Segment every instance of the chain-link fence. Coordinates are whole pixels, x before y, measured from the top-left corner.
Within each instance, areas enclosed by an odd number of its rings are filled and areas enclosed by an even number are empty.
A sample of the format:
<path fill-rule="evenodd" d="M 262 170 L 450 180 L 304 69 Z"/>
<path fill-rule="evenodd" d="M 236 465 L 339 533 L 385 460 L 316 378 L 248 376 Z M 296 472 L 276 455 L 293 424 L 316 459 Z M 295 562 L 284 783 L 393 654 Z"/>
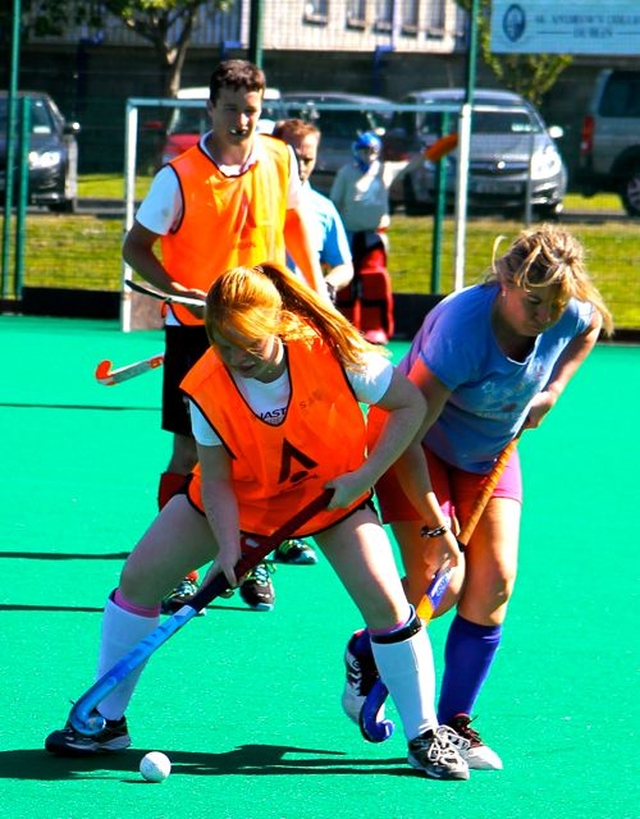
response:
<path fill-rule="evenodd" d="M 125 223 L 127 186 L 132 197 L 131 208 L 143 196 L 152 174 L 171 154 L 173 137 L 188 133 L 193 142 L 208 125 L 203 100 L 179 103 L 148 95 L 130 109 L 135 111 L 133 167 L 127 169 L 127 104 L 118 96 L 83 95 L 82 99 L 79 143 L 77 212 L 57 216 L 42 208 L 30 207 L 19 225 L 14 211 L 9 228 L 3 223 L 2 297 L 5 309 L 15 309 L 23 286 L 30 290 L 56 288 L 115 294 L 121 289 L 122 269 L 120 250 Z M 606 298 L 619 328 L 640 328 L 640 253 L 637 240 L 637 222 L 626 216 L 617 195 L 590 200 L 579 197 L 572 182 L 577 159 L 574 151 L 576 124 L 564 126 L 564 136 L 556 142 L 568 172 L 563 213 L 554 213 L 552 201 L 527 208 L 535 150 L 535 126 L 518 118 L 506 125 L 511 142 L 517 138 L 527 146 L 521 150 L 519 177 L 508 175 L 514 169 L 505 161 L 506 151 L 480 176 L 478 168 L 470 168 L 471 206 L 464 233 L 464 281 L 477 281 L 488 267 L 494 237 L 503 233 L 510 241 L 527 222 L 556 217 L 568 223 L 585 245 L 590 272 Z M 408 94 L 398 95 L 402 103 L 383 97 L 365 102 L 332 104 L 326 100 L 330 95 L 350 93 L 343 90 L 350 83 L 341 81 L 336 91 L 295 92 L 297 83 L 290 62 L 286 68 L 267 72 L 274 92 L 281 92 L 270 100 L 267 120 L 291 115 L 314 119 L 323 131 L 319 163 L 311 183 L 325 193 L 330 192 L 332 174 L 342 162 L 351 162 L 351 144 L 359 132 L 375 129 L 383 137 L 387 160 L 402 160 L 455 125 L 455 110 L 450 111 L 454 123 L 445 129 L 441 112 L 429 117 L 421 103 L 410 103 Z M 392 214 L 388 262 L 394 293 L 445 293 L 452 289 L 456 261 L 455 232 L 455 155 L 446 160 L 449 182 L 444 212 L 438 214 L 431 169 L 423 169 L 410 180 L 394 183 L 391 193 Z M 196 125 L 181 133 L 178 111 L 182 107 L 194 114 Z M 113 86 L 118 71 L 115 64 L 99 76 Z M 140 89 L 151 86 L 151 74 L 140 73 Z M 501 207 L 499 185 L 509 191 L 510 201 Z M 189 71 L 184 76 L 208 78 L 209 61 L 207 72 Z M 587 93 L 576 77 L 574 92 Z M 490 138 L 498 145 L 503 136 L 496 132 Z M 15 249 L 24 248 L 21 265 Z M 344 79 L 347 75 L 339 70 L 334 74 Z"/>

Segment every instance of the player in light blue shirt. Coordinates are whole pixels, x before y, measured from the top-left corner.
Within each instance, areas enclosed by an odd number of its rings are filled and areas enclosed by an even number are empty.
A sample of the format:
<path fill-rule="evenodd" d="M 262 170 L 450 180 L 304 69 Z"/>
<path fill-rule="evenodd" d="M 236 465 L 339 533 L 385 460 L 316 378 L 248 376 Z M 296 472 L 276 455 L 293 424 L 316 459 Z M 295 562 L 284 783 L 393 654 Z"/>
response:
<path fill-rule="evenodd" d="M 418 605 L 432 577 L 443 565 L 441 540 L 448 526 L 425 532 L 424 495 L 432 490 L 457 533 L 466 527 L 473 505 L 503 448 L 522 431 L 539 427 L 597 341 L 601 330 L 610 335 L 613 328 L 611 315 L 584 268 L 582 246 L 566 229 L 550 224 L 522 232 L 503 256 L 496 258 L 496 241 L 491 274 L 486 282 L 449 295 L 428 314 L 400 367 L 421 389 L 428 403 L 422 443 L 431 483 L 427 485 L 419 460 L 403 456 L 375 486 L 384 522 L 390 524 L 401 551 L 406 573 L 405 584 L 411 603 Z M 470 768 L 501 769 L 503 763 L 471 724 L 477 700 L 501 640 L 502 630 L 517 571 L 522 492 L 520 462 L 515 448 L 467 544 L 464 568 L 456 569 L 439 614 L 458 605 L 448 633 L 437 718 L 469 742 L 469 748 L 463 751 Z M 351 640 L 349 649 L 366 663 L 366 642 Z M 375 416 L 368 421 L 374 428 Z"/>
<path fill-rule="evenodd" d="M 336 207 L 331 200 L 318 192 L 311 186 L 310 177 L 315 167 L 321 135 L 319 130 L 313 123 L 298 119 L 290 119 L 277 122 L 272 135 L 281 139 L 292 147 L 298 160 L 299 174 L 302 185 L 300 200 L 301 208 L 306 218 L 306 224 L 312 246 L 318 253 L 330 294 L 334 299 L 336 292 L 348 286 L 352 280 L 354 275 L 351 250 L 344 225 Z M 289 267 L 295 271 L 295 265 L 289 260 Z"/>
<path fill-rule="evenodd" d="M 492 325 L 492 310 L 500 289 L 497 282 L 467 288 L 446 298 L 429 313 L 414 340 L 408 354 L 398 367 L 408 374 L 418 357 L 450 394 L 440 414 L 430 427 L 424 440 L 429 449 L 453 466 L 470 472 L 486 474 L 506 444 L 515 437 L 525 421 L 531 403 L 537 394 L 542 393 L 550 379 L 560 353 L 574 338 L 587 332 L 591 323 L 593 306 L 572 297 L 556 323 L 532 339 L 530 352 L 521 360 L 506 355 L 497 342 Z"/>
<path fill-rule="evenodd" d="M 351 252 L 346 232 L 339 213 L 331 200 L 313 188 L 307 179 L 302 185 L 300 201 L 305 213 L 309 213 L 308 230 L 312 247 L 317 250 L 323 270 L 327 271 L 325 281 L 337 283 L 333 285 L 336 290 L 348 285 L 353 275 Z"/>

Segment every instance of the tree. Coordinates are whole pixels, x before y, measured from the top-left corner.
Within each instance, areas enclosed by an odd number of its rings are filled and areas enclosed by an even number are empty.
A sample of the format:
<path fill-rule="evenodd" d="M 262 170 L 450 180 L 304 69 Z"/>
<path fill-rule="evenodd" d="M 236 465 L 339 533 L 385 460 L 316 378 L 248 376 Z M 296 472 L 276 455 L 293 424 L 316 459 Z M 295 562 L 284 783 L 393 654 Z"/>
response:
<path fill-rule="evenodd" d="M 34 35 L 39 36 L 64 33 L 71 25 L 84 25 L 98 32 L 103 27 L 107 14 L 116 17 L 129 29 L 151 44 L 158 58 L 165 83 L 164 92 L 166 96 L 175 96 L 180 86 L 181 74 L 199 9 L 207 6 L 212 13 L 229 11 L 234 0 L 104 0 L 98 3 L 93 0 L 21 0 L 21 37 L 23 41 Z M 0 41 L 6 45 L 10 36 L 12 11 L 10 6 L 0 12 Z"/>
<path fill-rule="evenodd" d="M 174 97 L 180 86 L 181 72 L 190 42 L 199 8 L 209 6 L 212 12 L 220 11 L 227 12 L 234 0 L 107 0 L 101 4 L 107 12 L 121 20 L 127 28 L 133 31 L 152 45 L 160 63 L 165 81 L 165 95 Z M 174 33 L 171 40 L 172 29 Z"/>
<path fill-rule="evenodd" d="M 542 103 L 545 95 L 555 83 L 560 75 L 572 62 L 573 57 L 566 55 L 544 54 L 497 54 L 492 52 L 490 47 L 491 27 L 491 0 L 479 0 L 478 40 L 483 60 L 505 87 L 523 96 L 537 107 Z M 467 12 L 471 12 L 473 0 L 456 0 L 457 4 Z"/>

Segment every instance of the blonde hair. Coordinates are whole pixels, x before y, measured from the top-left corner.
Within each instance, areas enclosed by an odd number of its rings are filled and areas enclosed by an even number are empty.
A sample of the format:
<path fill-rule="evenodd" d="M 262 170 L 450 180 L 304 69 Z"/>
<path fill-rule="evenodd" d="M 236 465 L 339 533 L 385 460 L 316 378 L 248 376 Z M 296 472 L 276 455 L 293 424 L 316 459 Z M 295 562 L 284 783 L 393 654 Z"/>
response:
<path fill-rule="evenodd" d="M 573 297 L 583 302 L 590 302 L 601 316 L 604 330 L 607 336 L 613 334 L 613 318 L 604 301 L 588 274 L 584 262 L 584 249 L 581 243 L 565 229 L 555 225 L 543 224 L 536 228 L 522 231 L 505 254 L 497 258 L 498 247 L 505 237 L 500 235 L 494 240 L 490 273 L 486 280 L 512 285 L 527 290 L 553 285 L 558 287 L 561 299 L 566 302 Z"/>
<path fill-rule="evenodd" d="M 277 334 L 283 341 L 311 339 L 320 334 L 343 365 L 352 369 L 359 369 L 363 366 L 362 355 L 371 350 L 382 351 L 379 347 L 369 344 L 347 320 L 330 303 L 325 301 L 287 269 L 273 263 L 267 262 L 254 267 L 238 267 L 228 270 L 215 280 L 207 295 L 205 310 L 205 328 L 212 345 L 216 334 L 237 345 L 238 335 L 249 342 Z"/>

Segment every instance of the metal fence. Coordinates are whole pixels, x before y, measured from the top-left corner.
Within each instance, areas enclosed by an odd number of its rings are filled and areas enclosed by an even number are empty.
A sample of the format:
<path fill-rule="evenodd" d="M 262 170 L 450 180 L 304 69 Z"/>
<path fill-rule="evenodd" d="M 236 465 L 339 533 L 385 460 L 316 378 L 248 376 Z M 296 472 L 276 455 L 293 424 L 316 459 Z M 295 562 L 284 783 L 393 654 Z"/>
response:
<path fill-rule="evenodd" d="M 133 219 L 136 204 L 159 161 L 165 136 L 163 125 L 176 107 L 195 107 L 198 102 L 154 99 L 129 100 L 125 144 L 112 144 L 112 150 L 120 153 L 123 173 L 104 176 L 108 192 L 103 196 L 99 191 L 90 198 L 79 197 L 77 213 L 54 215 L 41 209 L 29 208 L 22 223 L 14 210 L 9 224 L 3 220 L 2 304 L 4 311 L 56 311 L 54 300 L 64 293 L 66 308 L 76 314 L 106 311 L 110 315 L 120 315 L 123 269 L 120 251 L 123 232 Z M 609 303 L 619 328 L 640 328 L 640 252 L 637 240 L 637 224 L 626 218 L 618 204 L 612 212 L 570 212 L 560 218 L 566 219 L 584 243 L 592 262 L 590 271 Z M 426 215 L 407 217 L 401 203 L 391 218 L 389 264 L 394 292 L 445 293 L 454 288 L 455 242 L 456 221 L 450 211 L 444 214 L 435 207 Z M 511 219 L 493 214 L 480 218 L 473 216 L 465 228 L 465 284 L 479 279 L 489 264 L 493 239 L 498 232 L 510 238 L 535 217 L 527 205 L 528 184 L 522 187 L 522 210 Z M 415 112 L 422 107 L 392 105 L 388 113 Z M 320 109 L 340 111 L 351 106 L 319 105 Z M 98 294 L 106 294 L 105 307 L 97 307 Z M 115 175 L 118 184 L 114 195 L 112 180 Z"/>

